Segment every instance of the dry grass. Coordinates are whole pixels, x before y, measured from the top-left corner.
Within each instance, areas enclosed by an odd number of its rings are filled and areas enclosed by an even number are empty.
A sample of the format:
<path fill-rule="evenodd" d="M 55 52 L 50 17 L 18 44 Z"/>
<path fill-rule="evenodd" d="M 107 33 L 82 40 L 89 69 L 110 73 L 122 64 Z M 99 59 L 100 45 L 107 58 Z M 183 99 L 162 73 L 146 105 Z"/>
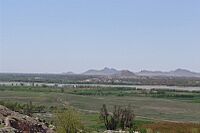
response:
<path fill-rule="evenodd" d="M 156 123 L 145 125 L 144 124 L 143 128 L 147 129 L 147 133 L 200 133 L 200 124 L 188 123 L 182 123 L 166 122 L 158 122 L 160 123 Z"/>

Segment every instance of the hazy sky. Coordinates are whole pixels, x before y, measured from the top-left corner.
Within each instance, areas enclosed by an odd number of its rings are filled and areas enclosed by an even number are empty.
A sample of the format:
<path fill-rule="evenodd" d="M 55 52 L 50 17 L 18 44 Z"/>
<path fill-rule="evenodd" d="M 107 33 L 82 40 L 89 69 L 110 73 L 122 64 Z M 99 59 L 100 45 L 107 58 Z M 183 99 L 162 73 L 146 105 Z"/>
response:
<path fill-rule="evenodd" d="M 100 69 L 106 66 L 121 69 L 129 69 L 133 71 L 138 71 L 142 69 L 155 70 L 162 70 L 166 71 L 178 68 L 184 68 L 200 72 L 200 0 L 0 0 L 0 72 L 68 72 L 66 71 L 82 72 L 90 68 Z"/>

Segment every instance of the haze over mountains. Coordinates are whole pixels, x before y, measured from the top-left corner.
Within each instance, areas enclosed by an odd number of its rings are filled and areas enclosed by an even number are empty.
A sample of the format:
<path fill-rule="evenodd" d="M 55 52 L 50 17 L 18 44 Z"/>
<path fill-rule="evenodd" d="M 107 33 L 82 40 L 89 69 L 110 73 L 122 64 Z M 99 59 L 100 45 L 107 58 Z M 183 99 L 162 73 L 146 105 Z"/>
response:
<path fill-rule="evenodd" d="M 122 77 L 131 77 L 136 76 L 134 73 L 128 70 L 117 70 L 113 68 L 111 68 L 105 67 L 104 69 L 100 70 L 93 70 L 95 69 L 89 70 L 83 73 L 83 75 L 95 75 L 110 76 L 116 76 L 119 77 L 117 76 Z"/>
<path fill-rule="evenodd" d="M 185 69 L 179 69 L 181 68 L 177 69 L 173 71 L 166 72 L 158 71 L 151 71 L 143 70 L 140 72 L 136 73 L 137 75 L 142 76 L 161 76 L 176 77 L 200 77 L 200 73 L 193 72 Z"/>
<path fill-rule="evenodd" d="M 103 75 L 107 76 L 110 75 L 114 75 L 118 73 L 119 71 L 113 68 L 111 68 L 105 67 L 104 69 L 100 70 L 91 69 L 83 73 L 83 75 Z"/>
<path fill-rule="evenodd" d="M 169 77 L 200 77 L 200 73 L 193 72 L 185 69 L 180 69 L 180 68 L 175 70 L 166 72 L 160 71 L 153 71 L 143 70 L 139 72 L 137 72 L 135 73 L 128 70 L 119 70 L 112 68 L 104 67 L 106 68 L 104 68 L 100 70 L 91 69 L 81 74 L 82 75 L 91 75 L 96 76 L 94 75 L 107 76 L 111 76 L 124 77 L 128 77 L 143 76 L 147 76 L 152 77 L 156 76 Z M 69 73 L 72 74 L 72 73 L 73 72 Z"/>

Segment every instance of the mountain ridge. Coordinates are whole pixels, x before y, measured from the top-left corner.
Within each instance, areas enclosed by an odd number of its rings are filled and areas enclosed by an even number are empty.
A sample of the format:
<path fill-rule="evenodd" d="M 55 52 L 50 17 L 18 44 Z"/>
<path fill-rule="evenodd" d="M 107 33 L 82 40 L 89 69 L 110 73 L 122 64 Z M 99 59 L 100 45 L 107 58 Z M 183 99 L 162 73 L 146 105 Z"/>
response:
<path fill-rule="evenodd" d="M 104 68 L 99 70 L 95 69 L 90 69 L 80 74 L 83 75 L 102 76 L 106 76 L 123 77 L 129 77 L 142 76 L 153 77 L 157 76 L 170 77 L 200 77 L 200 73 L 195 72 L 185 69 L 180 68 L 170 71 L 154 71 L 146 70 L 142 70 L 139 72 L 133 72 L 129 70 L 123 69 L 125 70 L 118 70 L 114 68 L 112 68 L 104 67 Z M 71 72 L 67 74 L 72 74 L 72 72 Z"/>
<path fill-rule="evenodd" d="M 171 71 L 163 72 L 165 71 L 153 71 L 143 70 L 139 72 L 136 73 L 136 75 L 143 76 L 152 76 L 150 77 L 156 76 L 160 76 L 175 77 L 200 77 L 200 73 L 190 71 L 190 70 L 178 68 L 178 69 Z"/>
<path fill-rule="evenodd" d="M 84 75 L 102 75 L 106 76 L 111 75 L 118 73 L 118 70 L 117 70 L 113 68 L 104 67 L 106 68 L 99 70 L 92 69 L 85 71 L 87 72 L 81 73 Z"/>

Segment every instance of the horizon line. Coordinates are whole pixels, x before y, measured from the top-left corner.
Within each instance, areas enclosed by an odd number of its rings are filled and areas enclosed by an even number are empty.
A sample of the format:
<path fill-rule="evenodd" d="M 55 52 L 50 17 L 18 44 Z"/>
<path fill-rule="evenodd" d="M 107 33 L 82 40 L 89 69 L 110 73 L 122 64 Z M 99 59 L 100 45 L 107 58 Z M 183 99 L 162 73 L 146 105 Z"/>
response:
<path fill-rule="evenodd" d="M 65 74 L 71 72 L 74 74 L 78 75 L 82 75 L 83 73 L 88 71 L 91 70 L 95 70 L 99 71 L 97 70 L 102 70 L 106 68 L 110 69 L 114 69 L 118 71 L 125 70 L 126 70 L 130 71 L 134 73 L 138 73 L 142 71 L 146 71 L 157 72 L 168 72 L 175 71 L 179 69 L 188 71 L 196 73 L 200 73 L 200 72 L 194 71 L 190 69 L 183 68 L 179 68 L 168 70 L 154 70 L 146 69 L 142 69 L 138 71 L 133 71 L 129 69 L 117 69 L 113 67 L 104 67 L 101 69 L 96 69 L 94 68 L 88 69 L 82 72 L 76 72 L 72 71 L 68 70 L 70 71 L 56 72 L 15 72 L 17 71 L 13 72 L 5 71 L 0 71 L 0 74 Z"/>

